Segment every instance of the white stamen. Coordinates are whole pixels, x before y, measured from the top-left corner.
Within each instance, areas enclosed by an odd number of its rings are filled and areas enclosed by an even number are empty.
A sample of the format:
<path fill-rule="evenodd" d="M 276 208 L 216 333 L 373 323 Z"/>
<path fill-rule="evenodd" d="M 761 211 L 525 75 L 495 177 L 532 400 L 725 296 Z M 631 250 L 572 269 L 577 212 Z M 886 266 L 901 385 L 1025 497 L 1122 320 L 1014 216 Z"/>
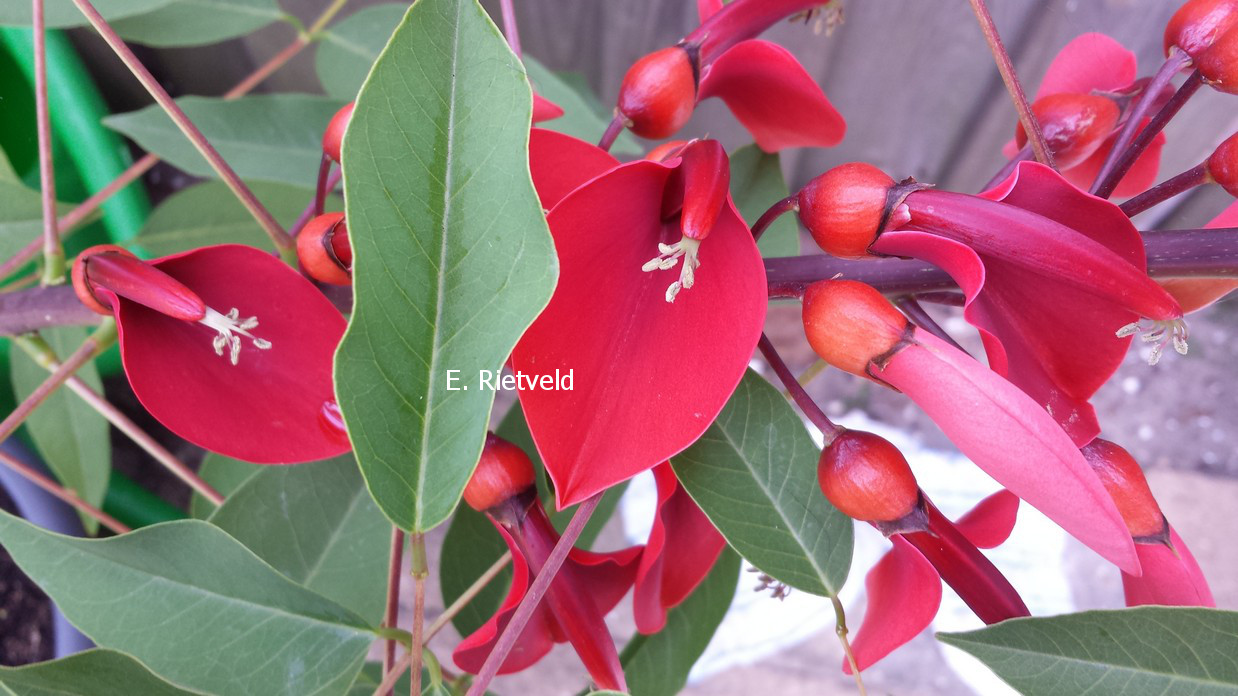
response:
<path fill-rule="evenodd" d="M 668 286 L 665 298 L 668 303 L 673 303 L 680 290 L 692 288 L 695 281 L 694 272 L 700 265 L 698 254 L 701 241 L 685 237 L 673 245 L 662 243 L 658 244 L 660 255 L 642 265 L 642 271 L 649 272 L 656 270 L 668 270 L 679 264 L 680 258 L 684 259 L 679 280 Z"/>
<path fill-rule="evenodd" d="M 261 350 L 271 349 L 271 341 L 251 335 L 250 331 L 258 327 L 259 322 L 256 316 L 240 319 L 238 308 L 232 308 L 226 315 L 208 307 L 205 316 L 197 322 L 217 332 L 212 341 L 212 346 L 216 354 L 222 357 L 226 348 L 228 352 L 228 359 L 232 365 L 238 365 L 241 346 L 240 335 L 250 339 L 253 346 Z"/>
<path fill-rule="evenodd" d="M 1162 357 L 1166 345 L 1172 344 L 1175 351 L 1182 355 L 1186 355 L 1188 351 L 1188 328 L 1184 320 L 1180 318 L 1172 320 L 1153 320 L 1145 323 L 1141 321 L 1124 326 L 1114 333 L 1118 338 L 1126 338 L 1142 331 L 1141 342 L 1154 344 L 1148 356 L 1148 365 L 1156 365 Z"/>

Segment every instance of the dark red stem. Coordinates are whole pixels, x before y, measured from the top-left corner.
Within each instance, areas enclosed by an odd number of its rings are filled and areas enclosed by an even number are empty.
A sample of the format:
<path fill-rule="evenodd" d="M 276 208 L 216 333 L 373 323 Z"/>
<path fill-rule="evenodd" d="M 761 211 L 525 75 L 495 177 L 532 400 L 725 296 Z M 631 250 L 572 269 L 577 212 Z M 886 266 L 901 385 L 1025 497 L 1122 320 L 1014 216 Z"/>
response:
<path fill-rule="evenodd" d="M 1128 217 L 1132 217 L 1156 205 L 1193 188 L 1211 182 L 1206 163 L 1202 163 L 1181 173 L 1126 201 L 1119 206 Z"/>
<path fill-rule="evenodd" d="M 389 560 L 388 591 L 384 625 L 389 628 L 396 628 L 398 623 L 399 597 L 399 592 L 402 576 L 402 561 L 405 538 L 404 533 L 399 527 L 393 528 Z M 395 639 L 388 639 L 384 647 L 383 670 L 384 675 L 391 670 L 395 662 L 396 644 Z"/>
<path fill-rule="evenodd" d="M 318 207 L 317 198 L 309 203 L 289 229 L 289 234 L 295 238 L 310 219 L 321 213 L 322 208 Z M 339 184 L 342 178 L 342 170 L 338 167 L 328 178 L 324 187 L 326 192 L 334 191 Z M 324 194 L 324 208 L 325 206 L 325 196 Z"/>
<path fill-rule="evenodd" d="M 504 34 L 512 51 L 518 59 L 522 58 L 522 53 L 517 24 L 512 0 L 500 0 L 500 5 L 504 29 Z"/>
<path fill-rule="evenodd" d="M 963 294 L 958 292 L 939 291 L 919 293 L 914 296 L 919 302 L 926 302 L 934 304 L 957 307 L 963 307 L 966 303 L 966 298 Z"/>
<path fill-rule="evenodd" d="M 825 447 L 846 429 L 833 423 L 820 408 L 797 380 L 766 335 L 762 333 L 758 345 L 760 351 L 801 411 L 823 434 Z"/>
<path fill-rule="evenodd" d="M 620 114 L 616 113 L 600 140 L 597 146 L 605 151 L 609 151 L 615 141 L 625 127 L 624 120 Z"/>
<path fill-rule="evenodd" d="M 798 194 L 793 194 L 777 202 L 761 215 L 761 216 L 753 226 L 751 230 L 754 240 L 758 241 L 767 229 L 782 215 L 788 212 L 798 210 Z"/>
<path fill-rule="evenodd" d="M 981 190 L 989 190 L 1008 178 L 1020 162 L 1034 159 L 1031 146 L 1030 144 L 1026 144 L 987 182 Z"/>
<path fill-rule="evenodd" d="M 324 211 L 325 201 L 329 188 L 329 176 L 333 160 L 325 152 L 322 156 L 317 178 L 315 195 L 313 203 L 313 216 L 321 215 Z M 298 229 L 290 230 L 290 235 L 295 237 Z"/>
<path fill-rule="evenodd" d="M 894 303 L 914 324 L 946 342 L 961 352 L 968 354 L 924 309 L 913 295 L 904 295 L 895 299 Z"/>

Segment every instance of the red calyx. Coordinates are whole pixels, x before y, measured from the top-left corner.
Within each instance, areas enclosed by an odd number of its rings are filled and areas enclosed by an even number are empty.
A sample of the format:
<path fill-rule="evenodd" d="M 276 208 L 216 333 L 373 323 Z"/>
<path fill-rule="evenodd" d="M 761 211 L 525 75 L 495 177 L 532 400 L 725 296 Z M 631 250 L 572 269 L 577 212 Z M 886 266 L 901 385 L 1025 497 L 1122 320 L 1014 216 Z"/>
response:
<path fill-rule="evenodd" d="M 1225 140 L 1210 156 L 1206 162 L 1207 173 L 1215 182 L 1223 187 L 1229 194 L 1238 198 L 1238 132 Z"/>
<path fill-rule="evenodd" d="M 666 138 L 678 131 L 691 117 L 696 101 L 698 70 L 695 55 L 683 46 L 671 46 L 646 55 L 629 68 L 621 84 L 617 109 L 625 120 L 625 125 L 638 136 L 654 139 Z"/>
<path fill-rule="evenodd" d="M 1134 539 L 1146 543 L 1168 543 L 1168 524 L 1148 485 L 1140 466 L 1127 451 L 1115 443 L 1097 438 L 1080 450 L 1109 493 Z"/>
<path fill-rule="evenodd" d="M 805 292 L 802 313 L 806 336 L 814 351 L 828 363 L 858 376 L 869 377 L 869 364 L 875 360 L 886 358 L 907 344 L 907 338 L 911 325 L 877 290 L 861 282 L 846 280 L 824 280 L 813 284 Z"/>
<path fill-rule="evenodd" d="M 856 259 L 869 257 L 868 249 L 880 233 L 883 219 L 886 213 L 888 192 L 895 184 L 894 180 L 877 168 L 865 163 L 855 162 L 837 166 L 813 179 L 798 194 L 800 219 L 820 247 L 829 254 L 841 258 Z"/>
<path fill-rule="evenodd" d="M 324 133 L 322 145 L 324 151 L 335 163 L 341 163 L 341 151 L 342 141 L 354 109 L 355 101 L 344 106 L 333 116 Z"/>
<path fill-rule="evenodd" d="M 463 496 L 467 504 L 474 509 L 481 512 L 491 509 L 529 490 L 534 481 L 534 471 L 530 458 L 517 446 L 492 433 L 488 433 L 479 463 L 464 491 Z"/>
<path fill-rule="evenodd" d="M 173 318 L 193 322 L 200 320 L 205 316 L 207 307 L 198 295 L 177 280 L 139 259 L 129 251 L 114 245 L 98 245 L 85 250 L 78 255 L 71 273 L 75 293 L 84 304 L 94 311 L 109 316 L 113 314 L 112 302 L 106 298 L 110 294 L 119 295 Z"/>
<path fill-rule="evenodd" d="M 901 452 L 884 438 L 868 432 L 848 430 L 838 436 L 821 454 L 818 470 L 819 485 L 827 499 L 843 513 L 855 519 L 868 522 L 892 522 L 902 519 L 915 511 L 920 501 L 920 492 L 914 476 Z"/>
<path fill-rule="evenodd" d="M 1181 6 L 1167 24 L 1164 36 L 1164 52 L 1167 57 L 1172 48 L 1176 47 L 1196 59 L 1212 45 L 1216 38 L 1233 26 L 1238 19 L 1238 0 L 1191 0 Z"/>
<path fill-rule="evenodd" d="M 337 285 L 349 285 L 352 281 L 351 275 L 352 253 L 343 213 L 336 212 L 320 215 L 309 221 L 297 236 L 297 247 L 298 259 L 308 275 L 320 282 Z"/>
<path fill-rule="evenodd" d="M 1119 119 L 1120 111 L 1116 104 L 1108 98 L 1094 95 L 1061 93 L 1050 95 L 1037 100 L 1031 108 L 1041 124 L 1045 139 L 1059 168 L 1072 168 L 1083 162 L 1095 152 L 1112 132 Z M 1020 122 L 1016 128 L 1016 143 L 1021 148 L 1027 143 L 1027 136 Z"/>
<path fill-rule="evenodd" d="M 1238 94 L 1238 24 L 1234 24 L 1216 39 L 1197 59 L 1197 68 L 1206 82 L 1219 91 L 1231 94 Z"/>

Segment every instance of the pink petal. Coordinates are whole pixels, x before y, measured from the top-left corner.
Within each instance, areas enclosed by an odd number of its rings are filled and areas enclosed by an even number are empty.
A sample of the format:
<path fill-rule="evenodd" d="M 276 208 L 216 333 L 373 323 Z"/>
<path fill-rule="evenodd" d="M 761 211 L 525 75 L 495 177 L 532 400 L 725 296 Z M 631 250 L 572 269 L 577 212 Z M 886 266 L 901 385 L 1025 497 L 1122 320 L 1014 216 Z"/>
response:
<path fill-rule="evenodd" d="M 1136 78 L 1137 62 L 1134 54 L 1113 38 L 1100 33 L 1087 33 L 1077 37 L 1065 46 L 1052 61 L 1036 94 L 1035 99 L 1058 93 L 1074 93 L 1087 94 L 1094 90 L 1103 91 L 1118 91 L 1130 85 Z"/>
<path fill-rule="evenodd" d="M 1137 573 L 1139 567 L 1132 539 L 1115 505 L 1073 442 L 1044 409 L 1013 384 L 947 343 L 917 328 L 914 344 L 896 353 L 883 368 L 872 364 L 872 374 L 907 394 L 973 462 L 1016 495 L 1037 508 L 1078 539 L 1121 568 Z"/>
<path fill-rule="evenodd" d="M 605 151 L 592 144 L 555 131 L 533 128 L 530 132 L 530 173 L 543 208 L 547 210 L 552 208 L 565 196 L 580 185 L 618 165 L 618 160 Z"/>
<path fill-rule="evenodd" d="M 537 123 L 543 121 L 552 120 L 560 117 L 564 114 L 564 110 L 559 106 L 553 102 L 535 93 L 533 97 L 532 123 Z"/>
<path fill-rule="evenodd" d="M 940 605 L 942 590 L 941 582 L 936 570 L 910 543 L 895 535 L 891 540 L 894 546 L 869 572 L 866 578 L 866 611 L 861 625 L 851 645 L 858 668 L 863 671 L 899 647 L 908 642 L 930 625 Z M 851 675 L 851 667 L 844 658 L 842 671 Z"/>
<path fill-rule="evenodd" d="M 725 541 L 678 482 L 669 464 L 663 464 L 653 469 L 658 489 L 658 502 L 652 529 L 641 560 L 635 583 L 634 608 L 637 627 L 641 633 L 650 634 L 660 631 L 666 623 L 666 611 L 685 600 L 710 571 L 725 545 Z"/>
<path fill-rule="evenodd" d="M 1238 280 L 1227 278 L 1175 278 L 1157 281 L 1182 305 L 1184 312 L 1192 312 L 1210 305 L 1238 287 Z M 1238 202 L 1233 202 L 1225 210 L 1204 227 L 1211 229 L 1238 226 Z"/>
<path fill-rule="evenodd" d="M 1124 572 L 1122 576 L 1126 606 L 1155 605 L 1216 607 L 1215 602 L 1209 586 L 1192 554 L 1183 541 L 1171 527 L 1170 538 L 1178 553 L 1161 544 L 1137 544 L 1136 548 L 1143 570 L 1142 576 L 1134 577 Z"/>
<path fill-rule="evenodd" d="M 204 326 L 168 317 L 134 302 L 122 300 L 115 304 L 123 363 L 132 388 L 144 407 L 169 429 L 193 443 L 223 455 L 257 463 L 291 463 L 323 459 L 344 453 L 350 449 L 346 434 L 338 425 L 332 382 L 332 356 L 345 328 L 345 320 L 315 286 L 275 257 L 249 246 L 220 244 L 156 260 L 151 264 L 196 292 L 208 306 L 225 315 L 235 307 L 242 317 L 257 316 L 260 324 L 251 333 L 272 343 L 270 349 L 260 350 L 243 338 L 237 366 L 215 353 L 212 344 L 216 332 Z"/>
<path fill-rule="evenodd" d="M 1153 186 L 1157 182 L 1161 153 L 1166 140 L 1164 133 L 1159 133 L 1139 157 L 1115 189 L 1113 197 L 1124 198 L 1136 195 Z M 1062 175 L 1072 184 L 1085 192 L 1090 189 L 1117 137 L 1116 132 L 1088 158 L 1073 168 L 1062 171 Z M 1149 119 L 1145 119 L 1139 130 L 1146 126 Z"/>
<path fill-rule="evenodd" d="M 776 44 L 758 40 L 748 40 L 737 44 L 726 51 L 707 67 L 700 82 L 699 98 L 720 97 L 751 134 L 760 148 L 769 153 L 792 147 L 828 147 L 838 144 L 845 135 L 845 122 L 817 85 L 791 53 Z"/>
<path fill-rule="evenodd" d="M 710 237 L 701 244 L 695 287 L 683 290 L 673 304 L 665 301 L 666 287 L 678 277 L 679 269 L 646 273 L 640 267 L 657 254 L 659 244 L 679 241 L 678 221 L 661 219 L 662 199 L 673 166 L 638 160 L 620 166 L 580 187 L 561 201 L 548 216 L 561 267 L 559 284 L 547 308 L 528 330 L 513 353 L 513 369 L 531 375 L 574 371 L 574 390 L 522 390 L 519 395 L 535 442 L 556 487 L 559 507 L 571 505 L 669 459 L 697 439 L 717 415 L 743 375 L 763 325 L 767 302 L 764 267 L 750 232 L 728 201 Z"/>
<path fill-rule="evenodd" d="M 697 5 L 699 22 L 703 23 L 723 7 L 723 0 L 697 0 Z"/>
<path fill-rule="evenodd" d="M 973 544 L 979 548 L 994 548 L 1005 542 L 1013 530 L 1016 521 L 1019 503 L 1019 498 L 1007 490 L 1001 490 L 984 499 L 965 515 L 954 523 L 956 528 Z"/>

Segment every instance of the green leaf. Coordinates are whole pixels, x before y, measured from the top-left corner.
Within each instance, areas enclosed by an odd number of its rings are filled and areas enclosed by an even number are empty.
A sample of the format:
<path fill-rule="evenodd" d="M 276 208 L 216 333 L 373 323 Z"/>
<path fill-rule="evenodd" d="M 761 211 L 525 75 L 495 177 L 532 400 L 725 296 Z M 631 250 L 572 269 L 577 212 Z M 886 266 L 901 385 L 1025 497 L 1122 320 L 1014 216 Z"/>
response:
<path fill-rule="evenodd" d="M 59 481 L 94 506 L 100 506 L 106 493 L 111 471 L 111 453 L 108 422 L 66 386 L 54 392 L 30 415 L 25 424 L 39 454 Z M 14 390 L 19 401 L 25 398 L 49 377 L 49 372 L 37 364 L 14 344 L 10 344 L 10 366 Z M 66 359 L 90 336 L 89 327 L 62 327 L 43 331 L 42 335 L 61 360 Z M 98 393 L 103 393 L 101 381 L 94 363 L 89 361 L 75 374 Z M 98 522 L 92 517 L 81 513 L 82 522 L 89 535 L 97 532 Z"/>
<path fill-rule="evenodd" d="M 762 152 L 754 143 L 734 150 L 730 157 L 730 171 L 732 195 L 735 205 L 746 222 L 751 228 L 769 207 L 788 196 L 789 192 L 781 168 L 779 155 Z M 763 234 L 758 244 L 763 257 L 780 257 L 799 255 L 799 231 L 794 212 L 788 212 L 777 219 Z"/>
<path fill-rule="evenodd" d="M 0 692 L 8 696 L 193 696 L 195 692 L 182 690 L 159 678 L 134 659 L 122 653 L 108 650 L 93 649 L 56 660 L 17 667 L 0 667 Z"/>
<path fill-rule="evenodd" d="M 1052 617 L 1014 619 L 968 633 L 938 633 L 939 640 L 976 656 L 1011 686 L 1027 696 L 1091 693 L 1113 695 L 1173 694 L 1177 696 L 1231 696 L 1238 691 L 1238 612 L 1178 607 L 1142 607 L 1123 610 L 1095 611 Z"/>
<path fill-rule="evenodd" d="M 572 83 L 548 69 L 532 57 L 525 55 L 523 60 L 531 82 L 538 94 L 555 103 L 564 110 L 564 116 L 537 124 L 541 128 L 558 131 L 592 143 L 598 142 L 611 120 L 610 110 L 604 108 L 588 86 L 579 82 Z M 626 129 L 616 140 L 611 149 L 614 154 L 642 155 L 643 151 Z"/>
<path fill-rule="evenodd" d="M 715 422 L 695 444 L 671 460 L 680 482 L 734 549 L 760 570 L 797 589 L 817 595 L 835 595 L 847 578 L 853 547 L 852 521 L 827 502 L 817 484 L 817 464 L 820 452 L 813 442 L 804 425 L 782 394 L 756 373 L 749 370 Z"/>
<path fill-rule="evenodd" d="M 223 182 L 209 181 L 179 191 L 168 198 L 148 218 L 138 236 L 131 242 L 155 256 L 169 255 L 208 245 L 231 243 L 242 244 L 266 249 L 270 247 L 269 239 L 253 218 Z M 254 194 L 285 228 L 291 225 L 313 199 L 313 192 L 307 189 L 281 184 L 255 182 L 249 184 Z M 343 209 L 342 197 L 330 196 L 326 204 L 327 211 Z"/>
<path fill-rule="evenodd" d="M 169 4 L 175 0 L 94 0 L 93 5 L 107 21 L 111 21 L 124 17 L 144 13 Z M 87 21 L 71 0 L 45 0 L 44 17 L 47 28 L 57 28 L 86 25 Z M 14 26 L 31 27 L 33 21 L 31 4 L 13 0 L 0 3 L 0 26 Z"/>
<path fill-rule="evenodd" d="M 113 27 L 123 39 L 154 47 L 196 46 L 210 44 L 245 35 L 286 16 L 274 0 L 176 0 L 172 3 L 150 12 L 113 22 Z"/>
<path fill-rule="evenodd" d="M 387 517 L 410 532 L 426 531 L 449 518 L 479 457 L 495 394 L 477 384 L 480 370 L 498 370 L 523 332 L 549 300 L 558 271 L 552 243 L 528 170 L 527 147 L 531 95 L 522 68 L 476 0 L 419 0 L 409 11 L 362 89 L 344 144 L 346 210 L 354 255 L 354 312 L 336 356 L 336 393 L 366 482 Z M 458 379 L 456 391 L 448 391 L 448 374 Z"/>
<path fill-rule="evenodd" d="M 637 634 L 622 651 L 621 659 L 632 696 L 672 696 L 680 692 L 686 684 L 690 670 L 705 650 L 732 603 L 738 582 L 741 558 L 728 547 L 718 559 L 710 573 L 684 602 L 668 612 L 666 625 L 660 632 L 647 636 Z"/>
<path fill-rule="evenodd" d="M 326 95 L 345 102 L 354 100 L 364 80 L 408 8 L 408 3 L 385 3 L 362 9 L 331 25 L 322 34 L 315 56 L 315 68 Z"/>
<path fill-rule="evenodd" d="M 266 467 L 223 456 L 209 451 L 205 457 L 198 471 L 199 476 L 223 495 L 227 497 L 249 479 Z M 214 512 L 216 506 L 195 491 L 192 495 L 190 503 L 190 514 L 193 518 L 205 520 Z"/>
<path fill-rule="evenodd" d="M 357 613 L 373 625 L 381 623 L 386 601 L 388 558 L 392 528 L 370 498 L 352 456 L 346 456 L 293 466 L 266 466 L 235 490 L 209 519 L 287 577 Z"/>
<path fill-rule="evenodd" d="M 297 94 L 247 95 L 235 100 L 191 96 L 178 99 L 177 103 L 242 179 L 284 183 L 313 190 L 322 155 L 321 138 L 329 120 L 342 105 L 339 101 L 315 95 Z M 106 117 L 104 123 L 175 166 L 195 176 L 214 178 L 215 172 L 158 105 L 152 105 L 140 110 Z"/>
<path fill-rule="evenodd" d="M 351 683 L 375 636 L 354 613 L 284 578 L 223 531 L 201 521 L 187 520 L 159 524 L 110 539 L 86 540 L 49 533 L 6 513 L 0 513 L 0 542 L 18 564 L 55 602 L 68 619 L 100 646 L 126 652 L 175 685 L 209 692 L 300 696 L 311 694 L 342 693 Z"/>
<path fill-rule="evenodd" d="M 27 187 L 16 174 L 2 151 L 0 151 L 0 258 L 7 259 L 26 246 L 34 239 L 40 235 L 42 230 L 42 205 L 40 192 Z M 59 214 L 66 214 L 71 207 L 58 203 L 57 208 Z M 6 10 L 0 9 L 0 17 Z M 29 11 L 28 5 L 24 10 Z"/>

